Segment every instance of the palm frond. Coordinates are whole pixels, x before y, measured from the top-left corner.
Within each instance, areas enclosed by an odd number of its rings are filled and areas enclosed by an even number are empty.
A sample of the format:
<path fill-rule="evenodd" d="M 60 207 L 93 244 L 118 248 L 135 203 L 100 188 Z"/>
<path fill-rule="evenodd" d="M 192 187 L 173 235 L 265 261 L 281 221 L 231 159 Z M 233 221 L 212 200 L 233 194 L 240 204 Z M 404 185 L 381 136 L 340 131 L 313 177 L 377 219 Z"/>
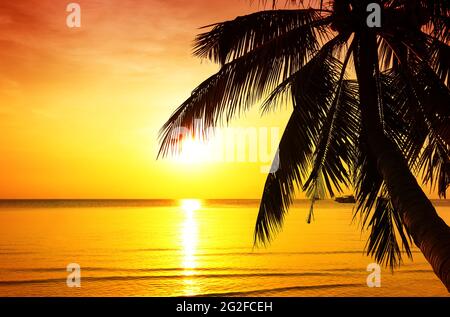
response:
<path fill-rule="evenodd" d="M 257 12 L 249 15 L 239 17 L 231 21 L 222 22 L 214 25 L 212 30 L 198 35 L 195 41 L 194 51 L 194 55 L 203 58 L 207 58 L 218 63 L 224 64 L 242 56 L 253 50 L 266 44 L 281 36 L 285 35 L 290 32 L 298 31 L 299 28 L 303 29 L 308 28 L 311 33 L 314 27 L 320 28 L 325 22 L 320 13 L 312 9 L 302 9 L 300 10 L 273 10 Z"/>
<path fill-rule="evenodd" d="M 391 111 L 392 120 L 389 126 L 395 127 L 386 133 L 402 151 L 412 170 L 416 173 L 422 172 L 422 177 L 424 184 L 437 185 L 437 190 L 440 196 L 445 197 L 450 178 L 449 165 L 450 150 L 447 135 L 450 128 L 450 92 L 433 70 L 432 70 L 427 62 L 411 59 L 407 65 L 403 65 L 398 69 L 392 69 L 384 73 L 384 101 Z"/>
<path fill-rule="evenodd" d="M 365 226 L 371 231 L 366 246 L 367 254 L 373 257 L 379 263 L 388 266 L 392 269 L 399 266 L 402 262 L 402 249 L 404 249 L 408 257 L 412 259 L 412 254 L 410 246 L 411 239 L 405 229 L 399 214 L 394 208 L 389 198 L 384 192 L 383 195 L 377 198 L 375 207 L 371 216 L 370 221 L 365 221 Z"/>
<path fill-rule="evenodd" d="M 439 196 L 446 197 L 446 191 L 450 184 L 450 145 L 447 141 L 445 135 L 446 131 L 450 125 L 450 92 L 430 69 L 426 63 L 421 63 L 415 68 L 416 72 L 411 71 L 413 76 L 410 76 L 412 97 L 416 97 L 417 111 L 416 116 L 421 119 L 426 142 L 423 143 L 424 149 L 417 159 L 420 167 L 423 172 L 423 180 L 425 184 L 430 183 L 433 189 L 436 183 Z"/>
<path fill-rule="evenodd" d="M 276 110 L 277 106 L 286 105 L 290 99 L 292 100 L 293 85 L 300 80 L 304 80 L 304 78 L 315 78 L 316 74 L 305 74 L 305 71 L 310 70 L 310 68 L 306 69 L 306 70 L 302 68 L 287 78 L 281 83 L 272 92 L 264 101 L 261 106 L 262 113 L 265 114 L 272 110 Z M 334 56 L 339 55 L 342 49 L 347 43 L 350 37 L 350 34 L 340 34 L 322 46 L 320 51 L 315 58 L 323 58 L 327 54 L 331 54 Z M 316 85 L 316 81 L 311 80 L 309 85 Z"/>
<path fill-rule="evenodd" d="M 354 163 L 352 164 L 353 172 L 352 172 L 355 191 L 356 207 L 354 211 L 353 219 L 361 218 L 361 224 L 366 222 L 381 192 L 383 184 L 383 179 L 378 170 L 376 157 L 371 152 L 367 143 L 367 139 L 363 129 L 361 132 L 358 144 L 358 149 L 354 159 Z"/>
<path fill-rule="evenodd" d="M 281 2 L 281 5 L 286 6 L 290 5 L 295 6 L 299 6 L 305 8 L 312 8 L 325 9 L 325 1 L 321 0 L 268 0 L 250 0 L 250 2 L 252 2 L 257 1 L 261 3 L 265 6 L 269 3 L 273 9 L 276 9 L 278 4 Z"/>
<path fill-rule="evenodd" d="M 315 145 L 318 140 L 319 133 L 327 114 L 333 95 L 333 90 L 339 77 L 337 61 L 326 51 L 321 51 L 297 73 L 296 80 L 291 83 L 292 95 L 294 107 L 291 117 L 288 122 L 280 142 L 278 154 L 279 158 L 273 167 L 274 172 L 269 174 L 266 181 L 255 228 L 255 244 L 259 242 L 264 244 L 270 241 L 273 235 L 281 228 L 285 215 L 293 201 L 296 188 L 301 187 L 308 174 Z"/>
<path fill-rule="evenodd" d="M 351 174 L 349 168 L 353 162 L 355 148 L 359 134 L 359 103 L 357 97 L 357 84 L 351 81 L 343 81 L 342 86 L 335 99 L 336 109 L 330 111 L 328 119 L 325 123 L 321 132 L 321 138 L 316 146 L 313 160 L 312 169 L 306 182 L 303 187 L 306 192 L 308 198 L 312 200 L 307 221 L 309 224 L 314 212 L 314 205 L 316 200 L 335 196 L 335 190 L 342 194 L 342 186 L 348 187 L 351 181 Z"/>
<path fill-rule="evenodd" d="M 392 48 L 389 42 L 387 41 L 382 37 L 381 36 L 378 40 L 378 53 L 380 61 L 380 67 L 382 70 L 386 70 L 390 69 L 395 66 L 398 62 L 399 58 L 395 55 L 395 51 Z"/>
<path fill-rule="evenodd" d="M 334 189 L 342 193 L 342 186 L 348 186 L 350 179 L 350 175 L 348 169 L 354 156 L 354 150 L 357 142 L 359 130 L 359 103 L 357 99 L 357 85 L 353 82 L 345 80 L 346 68 L 351 55 L 353 51 L 354 41 L 348 50 L 342 66 L 333 101 L 331 102 L 326 121 L 322 127 L 320 137 L 316 145 L 313 160 L 312 169 L 303 187 L 311 201 L 311 205 L 309 215 L 307 219 L 308 223 L 310 222 L 314 211 L 314 203 L 317 198 L 324 199 L 327 194 L 334 198 Z"/>
<path fill-rule="evenodd" d="M 450 82 L 449 78 L 450 74 L 450 46 L 438 40 L 431 38 L 430 41 L 431 59 L 430 64 L 433 69 L 438 75 L 443 82 L 447 84 L 447 87 L 450 87 Z"/>
<path fill-rule="evenodd" d="M 449 16 L 450 12 L 450 4 L 448 0 L 419 0 L 420 2 L 420 6 L 425 9 L 427 9 L 429 14 L 433 17 Z M 412 3 L 413 2 L 418 0 L 412 0 Z"/>
<path fill-rule="evenodd" d="M 385 34 L 382 38 L 382 47 L 383 49 L 381 57 L 383 62 L 382 66 L 386 66 L 388 57 L 389 59 L 393 54 L 398 60 L 398 55 L 403 55 L 404 60 L 400 61 L 405 65 L 410 64 L 408 63 L 416 64 L 418 60 L 429 64 L 430 68 L 437 74 L 443 83 L 447 84 L 447 87 L 450 87 L 449 77 L 450 73 L 450 47 L 447 42 L 443 42 L 438 38 L 425 32 L 417 30 L 403 32 L 395 31 L 394 36 Z M 397 52 L 401 50 L 410 52 L 412 56 L 406 59 L 407 55 Z M 385 67 L 386 69 L 390 67 Z"/>
<path fill-rule="evenodd" d="M 409 100 L 405 93 L 404 83 L 402 82 L 400 76 L 391 69 L 380 74 L 380 84 L 382 97 L 384 128 L 385 127 L 384 133 L 401 149 L 407 148 L 407 141 L 410 134 L 411 133 L 409 125 L 409 112 L 407 101 Z"/>
<path fill-rule="evenodd" d="M 448 43 L 450 40 L 450 17 L 447 13 L 447 15 L 442 15 L 435 18 L 434 19 L 432 29 L 430 33 L 433 37 L 437 39 L 443 43 Z"/>
<path fill-rule="evenodd" d="M 438 195 L 446 199 L 446 192 L 450 184 L 450 149 L 437 138 L 435 137 L 429 137 L 427 144 L 420 157 L 420 165 L 423 171 L 424 184 L 430 184 L 432 190 L 435 190 L 437 185 Z"/>
<path fill-rule="evenodd" d="M 309 198 L 315 197 L 323 199 L 328 195 L 334 197 L 334 190 L 342 192 L 342 186 L 348 186 L 350 181 L 350 175 L 348 171 L 348 167 L 354 157 L 353 152 L 358 140 L 359 132 L 359 102 L 357 98 L 357 86 L 355 82 L 346 80 L 342 80 L 336 93 L 335 98 L 328 112 L 327 119 L 320 132 L 321 136 L 315 150 L 312 168 L 308 178 L 303 187 Z M 318 191 L 317 186 L 326 188 L 322 196 L 317 196 Z"/>

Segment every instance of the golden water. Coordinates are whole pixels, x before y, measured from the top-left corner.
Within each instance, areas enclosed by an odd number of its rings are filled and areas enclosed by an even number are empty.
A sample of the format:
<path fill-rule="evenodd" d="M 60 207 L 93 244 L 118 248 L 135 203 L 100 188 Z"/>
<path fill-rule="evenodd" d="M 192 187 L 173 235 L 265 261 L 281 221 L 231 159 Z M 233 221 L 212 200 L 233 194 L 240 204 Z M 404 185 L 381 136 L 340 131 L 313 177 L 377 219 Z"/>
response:
<path fill-rule="evenodd" d="M 366 237 L 352 221 L 352 205 L 340 204 L 330 201 L 317 202 L 314 223 L 306 224 L 307 202 L 298 202 L 288 215 L 284 229 L 268 248 L 253 249 L 253 228 L 258 208 L 257 201 L 193 201 L 181 202 L 159 201 L 133 202 L 112 202 L 102 201 L 80 202 L 25 202 L 0 204 L 0 296 L 178 296 L 182 295 L 269 296 L 447 296 L 448 294 L 418 250 L 414 251 L 414 262 L 406 259 L 404 265 L 392 274 L 387 268 L 381 271 L 381 288 L 370 288 L 366 286 L 367 265 L 375 261 L 363 254 Z M 69 288 L 66 284 L 68 263 L 78 263 L 81 267 L 81 288 Z M 441 216 L 450 224 L 450 205 L 441 201 L 436 207 Z"/>

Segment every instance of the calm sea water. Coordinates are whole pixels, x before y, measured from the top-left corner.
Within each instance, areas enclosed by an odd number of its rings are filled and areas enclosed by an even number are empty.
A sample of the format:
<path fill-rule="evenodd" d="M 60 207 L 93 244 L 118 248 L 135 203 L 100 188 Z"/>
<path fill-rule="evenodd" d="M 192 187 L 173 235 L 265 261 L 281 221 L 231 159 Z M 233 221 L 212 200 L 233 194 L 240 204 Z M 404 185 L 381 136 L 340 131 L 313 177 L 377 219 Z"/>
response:
<path fill-rule="evenodd" d="M 382 269 L 381 288 L 370 288 L 366 286 L 367 265 L 375 261 L 363 254 L 366 236 L 352 220 L 352 205 L 340 204 L 330 201 L 317 202 L 314 222 L 308 225 L 305 220 L 308 209 L 308 202 L 298 202 L 287 217 L 284 229 L 268 248 L 253 249 L 252 238 L 254 223 L 258 208 L 258 201 L 203 201 L 199 207 L 198 202 L 156 201 L 78 201 L 4 202 L 0 203 L 0 296 L 170 296 L 203 295 L 244 296 L 449 296 L 418 250 L 414 250 L 414 261 L 406 259 L 404 265 L 393 273 L 388 269 Z M 66 284 L 66 265 L 77 262 L 81 267 L 81 288 L 69 288 Z M 441 216 L 450 224 L 450 204 L 442 201 L 435 204 Z"/>

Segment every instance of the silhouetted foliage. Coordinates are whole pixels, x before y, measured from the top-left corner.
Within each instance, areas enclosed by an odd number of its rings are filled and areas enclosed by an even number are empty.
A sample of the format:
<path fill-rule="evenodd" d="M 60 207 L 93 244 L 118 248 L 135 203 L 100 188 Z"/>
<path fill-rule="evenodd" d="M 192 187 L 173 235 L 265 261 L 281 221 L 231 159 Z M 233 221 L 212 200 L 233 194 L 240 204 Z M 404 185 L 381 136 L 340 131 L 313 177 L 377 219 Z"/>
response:
<path fill-rule="evenodd" d="M 410 236 L 399 212 L 394 206 L 382 175 L 377 166 L 377 153 L 370 152 L 364 123 L 362 119 L 358 81 L 349 77 L 349 66 L 353 62 L 359 43 L 356 39 L 362 30 L 366 30 L 366 7 L 370 0 L 337 0 L 333 1 L 288 1 L 289 8 L 277 9 L 279 1 L 268 1 L 275 8 L 209 26 L 210 30 L 197 37 L 194 52 L 196 56 L 209 59 L 221 65 L 220 71 L 198 86 L 191 95 L 174 113 L 162 128 L 160 155 L 166 155 L 179 149 L 178 127 L 186 127 L 194 133 L 207 137 L 205 127 L 219 127 L 257 103 L 261 103 L 263 113 L 274 110 L 281 104 L 288 102 L 292 105 L 292 114 L 279 144 L 279 169 L 268 175 L 263 193 L 255 231 L 255 242 L 267 243 L 281 227 L 286 213 L 292 204 L 297 189 L 305 191 L 312 200 L 333 197 L 347 187 L 354 188 L 357 202 L 355 216 L 359 215 L 363 226 L 371 231 L 366 251 L 379 261 L 395 268 L 402 260 L 402 248 L 411 257 Z M 450 148 L 449 139 L 450 105 L 449 77 L 450 71 L 450 1 L 398 0 L 381 0 L 383 27 L 369 30 L 376 33 L 379 70 L 374 76 L 378 87 L 378 109 L 384 134 L 400 151 L 411 170 L 421 175 L 424 182 L 436 187 L 440 196 L 445 197 L 450 181 Z M 194 119 L 201 119 L 200 127 L 194 127 Z M 313 204 L 308 219 L 312 218 Z"/>

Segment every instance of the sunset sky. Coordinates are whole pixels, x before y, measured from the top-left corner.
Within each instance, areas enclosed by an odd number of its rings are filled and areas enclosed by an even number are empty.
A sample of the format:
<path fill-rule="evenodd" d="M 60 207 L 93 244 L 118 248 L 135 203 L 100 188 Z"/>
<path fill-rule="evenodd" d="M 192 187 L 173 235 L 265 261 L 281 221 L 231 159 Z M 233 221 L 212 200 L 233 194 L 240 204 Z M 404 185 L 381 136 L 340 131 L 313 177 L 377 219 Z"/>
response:
<path fill-rule="evenodd" d="M 66 26 L 66 6 L 71 1 L 51 0 L 28 0 L 24 1 L 1 1 L 0 6 L 0 111 L 1 142 L 0 155 L 0 198 L 182 198 L 187 197 L 210 198 L 259 198 L 265 177 L 261 170 L 261 163 L 224 162 L 216 163 L 192 162 L 188 164 L 171 160 L 156 160 L 158 130 L 178 105 L 188 97 L 193 88 L 217 70 L 217 65 L 192 57 L 192 42 L 200 27 L 254 11 L 261 7 L 244 0 L 221 1 L 199 0 L 188 1 L 176 0 L 92 0 L 78 1 L 81 7 L 81 29 L 71 29 Z M 252 113 L 232 124 L 237 127 L 285 127 L 287 111 L 261 120 L 257 107 Z"/>
<path fill-rule="evenodd" d="M 262 8 L 257 1 L 235 0 L 218 1 L 204 0 L 81 0 L 81 28 L 68 28 L 66 24 L 66 7 L 71 1 L 53 0 L 0 1 L 0 116 L 1 138 L 0 159 L 0 198 L 260 198 L 266 176 L 260 169 L 271 162 L 203 162 L 195 160 L 212 149 L 206 146 L 189 148 L 195 158 L 187 163 L 179 160 L 156 160 L 158 145 L 158 130 L 178 105 L 184 101 L 198 84 L 216 71 L 217 65 L 192 57 L 192 44 L 199 27 L 230 19 Z M 262 118 L 256 106 L 247 116 L 233 122 L 233 127 L 268 128 L 280 128 L 280 136 L 290 114 L 287 110 Z"/>

